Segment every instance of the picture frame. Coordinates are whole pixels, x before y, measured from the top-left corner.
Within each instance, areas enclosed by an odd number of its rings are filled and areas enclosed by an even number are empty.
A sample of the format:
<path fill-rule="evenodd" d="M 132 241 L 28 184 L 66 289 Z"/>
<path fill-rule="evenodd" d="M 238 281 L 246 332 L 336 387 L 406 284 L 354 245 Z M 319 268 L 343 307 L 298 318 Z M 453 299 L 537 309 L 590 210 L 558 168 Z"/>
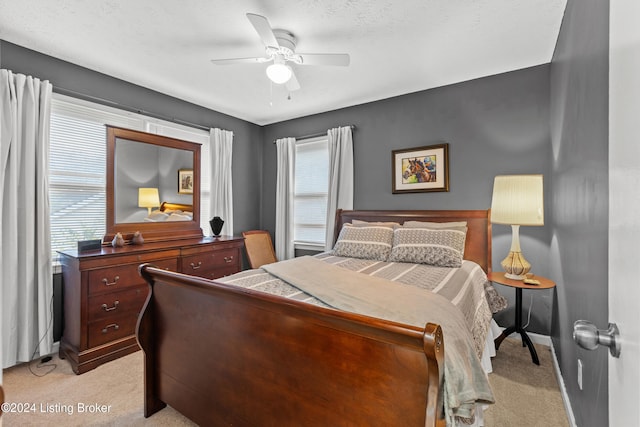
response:
<path fill-rule="evenodd" d="M 395 194 L 425 192 L 449 192 L 449 172 L 448 143 L 442 143 L 440 144 L 413 148 L 394 150 L 392 152 L 392 193 Z"/>
<path fill-rule="evenodd" d="M 178 194 L 193 194 L 193 180 L 194 178 L 193 173 L 193 169 L 179 169 L 178 172 Z"/>

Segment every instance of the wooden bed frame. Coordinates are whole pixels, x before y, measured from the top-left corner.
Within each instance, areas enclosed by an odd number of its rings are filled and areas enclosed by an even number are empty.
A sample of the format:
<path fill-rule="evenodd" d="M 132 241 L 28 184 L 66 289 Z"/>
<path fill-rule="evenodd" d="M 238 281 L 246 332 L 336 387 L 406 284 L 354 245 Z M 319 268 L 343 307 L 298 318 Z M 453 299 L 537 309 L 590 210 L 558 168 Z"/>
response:
<path fill-rule="evenodd" d="M 192 204 L 188 204 L 174 203 L 163 201 L 159 209 L 162 213 L 163 212 L 167 210 L 178 210 L 190 212 L 193 212 L 193 206 Z"/>
<path fill-rule="evenodd" d="M 145 418 L 150 416 L 168 404 L 199 425 L 268 426 L 349 426 L 358 425 L 445 426 L 442 389 L 444 346 L 441 327 L 431 322 L 421 328 L 316 306 L 259 292 L 142 265 L 139 270 L 152 288 L 137 325 L 137 339 L 145 354 Z M 354 219 L 370 221 L 467 221 L 469 227 L 465 257 L 478 263 L 487 271 L 490 266 L 491 226 L 487 210 L 479 211 L 338 211 L 336 230 Z"/>

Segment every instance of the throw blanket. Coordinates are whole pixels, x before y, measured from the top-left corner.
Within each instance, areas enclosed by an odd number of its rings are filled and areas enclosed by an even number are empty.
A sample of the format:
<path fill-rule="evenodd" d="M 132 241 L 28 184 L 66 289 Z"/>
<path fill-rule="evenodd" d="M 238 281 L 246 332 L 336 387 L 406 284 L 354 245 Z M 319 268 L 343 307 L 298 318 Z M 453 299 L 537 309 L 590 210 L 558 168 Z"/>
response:
<path fill-rule="evenodd" d="M 494 399 L 489 383 L 474 349 L 473 340 L 464 317 L 460 311 L 445 298 L 434 293 L 414 288 L 384 279 L 342 269 L 325 263 L 312 257 L 299 257 L 293 259 L 263 266 L 264 270 L 337 309 L 412 325 L 422 328 L 429 322 L 438 323 L 443 330 L 445 346 L 444 377 L 444 394 L 445 412 L 447 425 L 453 426 L 457 417 L 465 423 L 473 420 L 476 403 L 493 403 Z"/>

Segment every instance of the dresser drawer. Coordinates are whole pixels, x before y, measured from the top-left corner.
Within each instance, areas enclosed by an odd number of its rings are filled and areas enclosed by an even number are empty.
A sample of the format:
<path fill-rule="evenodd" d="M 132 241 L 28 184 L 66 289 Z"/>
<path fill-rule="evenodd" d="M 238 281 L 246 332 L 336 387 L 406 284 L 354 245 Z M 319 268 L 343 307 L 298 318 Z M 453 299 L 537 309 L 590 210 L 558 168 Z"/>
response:
<path fill-rule="evenodd" d="M 215 268 L 234 266 L 239 265 L 239 250 L 235 248 L 228 249 L 219 250 L 201 253 L 195 255 L 185 256 L 182 259 L 182 272 L 186 274 L 197 275 L 201 275 L 203 270 L 209 271 Z"/>
<path fill-rule="evenodd" d="M 147 284 L 139 274 L 138 269 L 139 264 L 129 264 L 127 265 L 119 265 L 107 268 L 96 269 L 88 272 L 88 292 L 91 295 L 118 290 L 125 288 Z M 165 259 L 167 260 L 151 261 L 149 262 L 161 268 L 177 271 L 177 259 Z"/>
<path fill-rule="evenodd" d="M 134 335 L 139 312 L 129 312 L 88 323 L 88 347 L 94 347 L 99 346 L 124 337 Z"/>
<path fill-rule="evenodd" d="M 89 297 L 88 301 L 88 318 L 89 322 L 105 318 L 113 318 L 123 313 L 132 311 L 137 313 L 141 310 L 143 306 L 149 291 L 148 286 L 144 285 L 133 288 L 126 288 L 119 291 L 101 294 Z"/>

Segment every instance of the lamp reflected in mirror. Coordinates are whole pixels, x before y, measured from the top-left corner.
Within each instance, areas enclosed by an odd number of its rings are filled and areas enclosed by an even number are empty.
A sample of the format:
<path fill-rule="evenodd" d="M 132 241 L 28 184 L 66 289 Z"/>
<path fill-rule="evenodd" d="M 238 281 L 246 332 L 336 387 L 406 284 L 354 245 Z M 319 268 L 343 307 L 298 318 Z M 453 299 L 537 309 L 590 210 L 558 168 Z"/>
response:
<path fill-rule="evenodd" d="M 142 208 L 148 208 L 148 215 L 151 215 L 152 208 L 156 207 L 160 207 L 160 203 L 159 194 L 158 188 L 139 188 L 138 195 L 138 206 Z"/>

